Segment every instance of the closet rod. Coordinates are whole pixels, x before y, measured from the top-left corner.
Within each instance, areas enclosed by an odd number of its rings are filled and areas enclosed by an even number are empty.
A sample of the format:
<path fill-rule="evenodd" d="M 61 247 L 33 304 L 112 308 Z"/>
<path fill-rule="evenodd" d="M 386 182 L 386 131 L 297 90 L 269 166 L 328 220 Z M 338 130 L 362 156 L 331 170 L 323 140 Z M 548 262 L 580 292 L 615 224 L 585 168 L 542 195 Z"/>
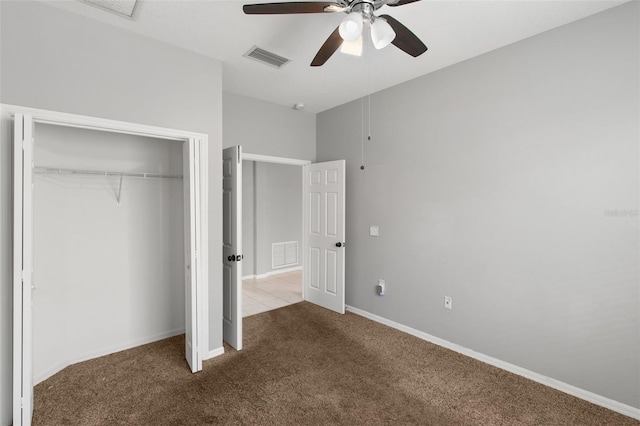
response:
<path fill-rule="evenodd" d="M 70 175 L 81 175 L 104 176 L 126 177 L 145 178 L 181 179 L 184 177 L 180 175 L 161 174 L 153 173 L 129 172 L 101 171 L 95 170 L 84 170 L 60 168 L 34 167 L 34 172 L 37 174 L 47 174 Z"/>

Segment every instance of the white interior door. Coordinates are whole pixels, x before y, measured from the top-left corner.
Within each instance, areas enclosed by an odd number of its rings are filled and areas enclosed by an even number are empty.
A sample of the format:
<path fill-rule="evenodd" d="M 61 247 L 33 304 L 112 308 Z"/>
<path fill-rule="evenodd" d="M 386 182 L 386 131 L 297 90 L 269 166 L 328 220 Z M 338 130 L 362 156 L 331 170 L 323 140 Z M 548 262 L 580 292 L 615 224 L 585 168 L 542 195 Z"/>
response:
<path fill-rule="evenodd" d="M 31 333 L 32 335 L 33 243 L 33 121 L 30 115 L 14 114 L 14 158 L 13 165 L 14 195 L 13 261 L 13 327 L 13 426 L 27 426 L 31 424 L 33 409 L 32 346 Z"/>
<path fill-rule="evenodd" d="M 237 350 L 242 350 L 242 231 L 241 227 L 242 221 L 242 150 L 240 145 L 223 149 L 223 336 L 225 341 Z"/>
<path fill-rule="evenodd" d="M 199 199 L 196 195 L 200 191 L 199 154 L 200 145 L 198 140 L 192 138 L 183 143 L 184 220 L 185 256 L 185 355 L 192 372 L 202 371 L 202 360 L 199 328 L 201 324 L 199 320 L 200 311 L 198 303 L 201 299 L 198 282 L 201 278 L 198 272 L 202 269 L 198 266 L 200 247 L 200 228 Z"/>
<path fill-rule="evenodd" d="M 344 270 L 345 248 L 345 160 L 312 164 L 304 166 L 305 233 L 304 270 L 304 298 L 308 301 L 339 313 L 345 313 L 345 279 Z"/>

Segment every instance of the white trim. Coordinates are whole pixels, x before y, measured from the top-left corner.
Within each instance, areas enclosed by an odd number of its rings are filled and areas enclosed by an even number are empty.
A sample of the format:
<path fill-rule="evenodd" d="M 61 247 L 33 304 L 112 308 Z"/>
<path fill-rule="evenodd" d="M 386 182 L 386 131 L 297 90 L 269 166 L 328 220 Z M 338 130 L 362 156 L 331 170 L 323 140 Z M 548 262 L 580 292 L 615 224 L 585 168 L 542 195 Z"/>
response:
<path fill-rule="evenodd" d="M 34 374 L 34 386 L 49 378 L 63 369 L 71 365 L 86 361 L 92 359 L 112 354 L 118 352 L 130 349 L 179 335 L 184 334 L 186 329 L 181 328 L 155 334 L 149 337 L 141 338 L 118 345 L 106 348 L 96 351 L 88 352 L 62 362 L 57 365 L 37 374 Z"/>
<path fill-rule="evenodd" d="M 404 332 L 442 347 L 446 348 L 488 364 L 529 379 L 568 394 L 627 416 L 640 420 L 640 408 L 636 408 L 580 388 L 543 375 L 504 361 L 489 356 L 418 330 L 357 308 L 347 305 L 346 310 L 353 313 Z"/>
<path fill-rule="evenodd" d="M 302 220 L 302 265 L 309 265 L 309 261 L 308 238 L 307 231 L 309 224 L 309 207 L 306 202 L 306 194 L 309 183 L 308 179 L 309 165 L 302 166 L 302 186 L 301 190 L 302 210 L 303 217 Z M 302 284 L 302 299 L 306 301 L 308 296 L 307 291 L 310 267 L 303 271 Z"/>
<path fill-rule="evenodd" d="M 242 161 L 254 161 L 272 163 L 292 165 L 303 166 L 312 162 L 310 161 L 291 158 L 271 156 L 258 154 L 242 153 Z"/>
<path fill-rule="evenodd" d="M 210 359 L 221 355 L 225 353 L 224 348 L 223 346 L 220 347 L 209 351 L 206 357 L 204 360 Z"/>
<path fill-rule="evenodd" d="M 52 111 L 26 107 L 7 104 L 1 104 L 2 110 L 12 115 L 18 113 L 32 115 L 34 122 L 38 123 L 64 126 L 103 131 L 174 140 L 187 140 L 190 138 L 200 138 L 206 142 L 209 136 L 204 134 L 180 130 L 119 121 L 95 117 Z"/>
<path fill-rule="evenodd" d="M 296 266 L 298 267 L 294 267 L 285 269 L 280 269 L 272 271 L 262 274 L 257 274 L 244 276 L 243 275 L 242 280 L 253 279 L 261 279 L 266 278 L 270 276 L 286 273 L 297 271 L 303 269 L 303 266 Z"/>
<path fill-rule="evenodd" d="M 205 138 L 200 140 L 200 162 L 199 166 L 200 178 L 200 228 L 201 232 L 200 239 L 199 265 L 201 274 L 200 278 L 203 285 L 199 286 L 201 300 L 199 303 L 200 315 L 199 320 L 201 321 L 199 329 L 199 349 L 200 359 L 204 360 L 207 353 L 207 349 L 209 345 L 209 264 L 209 189 L 209 153 L 208 136 L 205 135 Z"/>

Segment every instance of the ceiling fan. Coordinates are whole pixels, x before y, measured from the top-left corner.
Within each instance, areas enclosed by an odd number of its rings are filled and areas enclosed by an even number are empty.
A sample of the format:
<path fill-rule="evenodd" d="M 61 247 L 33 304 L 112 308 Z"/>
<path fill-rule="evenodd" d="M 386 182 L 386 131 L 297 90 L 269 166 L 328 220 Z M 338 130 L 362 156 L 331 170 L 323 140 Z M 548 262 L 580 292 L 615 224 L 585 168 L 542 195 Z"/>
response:
<path fill-rule="evenodd" d="M 373 13 L 385 5 L 395 7 L 419 1 L 420 0 L 338 0 L 334 2 L 285 2 L 243 5 L 243 12 L 251 15 L 319 13 L 346 13 L 347 15 L 340 25 L 334 30 L 322 46 L 312 61 L 310 66 L 322 66 L 345 41 L 356 41 L 362 34 L 363 26 L 366 21 L 370 24 L 372 42 L 377 49 L 381 49 L 391 43 L 415 58 L 425 52 L 427 48 L 418 37 L 402 24 L 390 16 L 385 14 L 377 16 Z"/>

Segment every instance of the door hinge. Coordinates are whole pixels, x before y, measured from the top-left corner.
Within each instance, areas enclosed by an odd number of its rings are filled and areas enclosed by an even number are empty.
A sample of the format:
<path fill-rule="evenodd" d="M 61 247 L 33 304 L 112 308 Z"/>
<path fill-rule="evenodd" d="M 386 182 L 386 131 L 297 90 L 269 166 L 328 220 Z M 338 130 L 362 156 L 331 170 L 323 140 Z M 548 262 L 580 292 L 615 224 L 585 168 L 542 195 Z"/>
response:
<path fill-rule="evenodd" d="M 28 140 L 23 138 L 22 145 L 22 150 L 25 151 L 25 147 L 29 144 L 29 146 L 32 150 L 35 142 L 35 138 L 31 137 L 33 138 L 28 139 Z M 24 133 L 23 134 L 24 136 Z"/>

